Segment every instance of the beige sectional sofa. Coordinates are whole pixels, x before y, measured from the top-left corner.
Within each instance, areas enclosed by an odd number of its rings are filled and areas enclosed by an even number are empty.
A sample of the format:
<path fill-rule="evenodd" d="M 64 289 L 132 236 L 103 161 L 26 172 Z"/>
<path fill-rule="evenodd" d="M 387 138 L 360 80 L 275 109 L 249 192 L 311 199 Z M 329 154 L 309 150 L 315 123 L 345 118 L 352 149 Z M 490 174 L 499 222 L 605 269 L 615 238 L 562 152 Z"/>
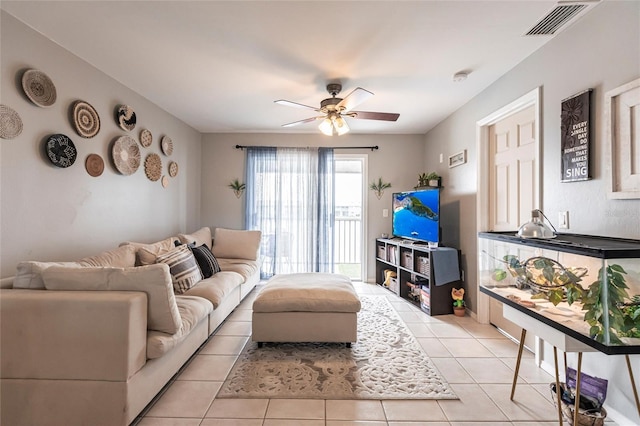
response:
<path fill-rule="evenodd" d="M 260 232 L 217 229 L 213 246 L 210 228 L 203 228 L 192 234 L 182 234 L 153 244 L 125 243 L 113 250 L 75 262 L 55 263 L 23 262 L 18 266 L 16 276 L 0 281 L 0 374 L 0 424 L 7 426 L 48 425 L 109 425 L 129 425 L 179 369 L 208 338 L 259 281 L 259 262 Z M 222 269 L 209 278 L 190 281 L 190 288 L 180 294 L 174 292 L 181 273 L 172 266 L 158 261 L 173 249 L 176 240 L 186 244 L 207 245 Z"/>

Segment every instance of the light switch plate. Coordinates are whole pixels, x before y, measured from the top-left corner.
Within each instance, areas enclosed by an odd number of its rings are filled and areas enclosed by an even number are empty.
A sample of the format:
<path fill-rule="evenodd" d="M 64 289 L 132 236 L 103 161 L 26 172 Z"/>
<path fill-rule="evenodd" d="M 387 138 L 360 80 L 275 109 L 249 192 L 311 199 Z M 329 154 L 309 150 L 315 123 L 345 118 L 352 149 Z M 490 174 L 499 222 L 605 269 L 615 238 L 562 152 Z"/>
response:
<path fill-rule="evenodd" d="M 569 212 L 567 211 L 560 211 L 558 217 L 558 228 L 561 229 L 569 229 Z"/>

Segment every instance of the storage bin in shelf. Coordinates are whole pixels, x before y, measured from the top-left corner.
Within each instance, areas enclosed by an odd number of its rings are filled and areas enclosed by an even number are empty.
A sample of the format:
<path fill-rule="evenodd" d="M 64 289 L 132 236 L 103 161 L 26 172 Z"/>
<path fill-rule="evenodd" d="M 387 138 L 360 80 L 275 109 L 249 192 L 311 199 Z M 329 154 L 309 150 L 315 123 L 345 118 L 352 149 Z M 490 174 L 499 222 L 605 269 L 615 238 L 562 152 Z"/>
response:
<path fill-rule="evenodd" d="M 413 270 L 413 256 L 412 252 L 408 251 L 403 251 L 401 257 L 401 266 L 407 269 L 409 269 Z"/>
<path fill-rule="evenodd" d="M 418 256 L 417 255 L 416 270 L 417 272 L 423 275 L 428 276 L 429 276 L 430 272 L 430 262 L 428 257 Z"/>
<path fill-rule="evenodd" d="M 377 257 L 382 260 L 387 261 L 387 251 L 385 246 L 383 245 L 379 245 L 377 248 Z"/>
<path fill-rule="evenodd" d="M 399 280 L 396 278 L 391 278 L 389 281 L 389 289 L 393 292 L 397 294 L 399 293 Z"/>

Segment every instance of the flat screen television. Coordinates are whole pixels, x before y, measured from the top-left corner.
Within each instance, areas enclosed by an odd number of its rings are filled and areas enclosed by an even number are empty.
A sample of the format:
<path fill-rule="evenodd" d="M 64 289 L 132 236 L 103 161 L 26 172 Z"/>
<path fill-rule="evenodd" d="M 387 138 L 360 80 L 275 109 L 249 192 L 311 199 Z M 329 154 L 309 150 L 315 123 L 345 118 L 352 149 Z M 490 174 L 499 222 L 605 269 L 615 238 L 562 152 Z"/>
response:
<path fill-rule="evenodd" d="M 438 188 L 431 189 L 410 191 L 393 194 L 393 235 L 397 237 L 427 242 L 438 243 L 440 235 L 439 216 L 440 209 L 439 190 Z"/>

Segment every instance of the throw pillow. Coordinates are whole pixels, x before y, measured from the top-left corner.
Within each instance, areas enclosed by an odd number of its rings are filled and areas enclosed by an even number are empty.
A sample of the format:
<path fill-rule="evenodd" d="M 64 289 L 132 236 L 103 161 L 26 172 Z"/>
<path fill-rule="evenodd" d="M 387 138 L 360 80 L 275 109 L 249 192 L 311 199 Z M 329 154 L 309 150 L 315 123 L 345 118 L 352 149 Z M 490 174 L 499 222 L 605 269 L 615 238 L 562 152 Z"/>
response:
<path fill-rule="evenodd" d="M 175 237 L 171 237 L 151 244 L 134 242 L 126 242 L 121 244 L 121 246 L 130 245 L 136 249 L 137 253 L 136 266 L 156 264 L 156 257 L 160 254 L 166 253 L 173 249 L 174 245 Z"/>
<path fill-rule="evenodd" d="M 179 234 L 178 237 L 180 241 L 184 244 L 189 244 L 193 243 L 197 246 L 206 245 L 210 250 L 212 246 L 212 238 L 211 229 L 208 227 L 204 227 L 191 234 Z"/>
<path fill-rule="evenodd" d="M 162 264 L 139 267 L 124 268 L 104 267 L 95 267 L 73 268 L 54 266 L 47 268 L 42 274 L 46 290 L 59 290 L 84 291 L 89 290 L 112 291 L 138 291 L 146 293 L 148 305 L 147 314 L 147 329 L 172 334 L 178 332 L 182 324 L 182 319 L 178 309 L 168 267 Z"/>
<path fill-rule="evenodd" d="M 79 261 L 83 266 L 104 267 L 111 267 L 126 268 L 135 266 L 136 256 L 136 248 L 130 245 L 124 245 L 112 250 L 106 251 L 94 256 L 84 258 Z"/>
<path fill-rule="evenodd" d="M 204 244 L 198 247 L 190 247 L 191 250 L 200 268 L 203 278 L 208 278 L 221 271 L 221 269 L 217 260 L 208 247 Z"/>
<path fill-rule="evenodd" d="M 202 274 L 193 254 L 187 245 L 182 245 L 167 253 L 157 256 L 156 263 L 164 263 L 169 266 L 175 293 L 180 295 L 202 280 Z"/>
<path fill-rule="evenodd" d="M 216 228 L 215 235 L 214 244 L 211 252 L 218 258 L 257 260 L 261 241 L 261 231 L 255 230 L 233 230 L 221 228 Z"/>
<path fill-rule="evenodd" d="M 13 284 L 13 289 L 45 289 L 45 285 L 42 276 L 43 271 L 52 266 L 77 267 L 78 268 L 83 266 L 77 262 L 49 262 L 23 261 L 18 264 Z"/>

